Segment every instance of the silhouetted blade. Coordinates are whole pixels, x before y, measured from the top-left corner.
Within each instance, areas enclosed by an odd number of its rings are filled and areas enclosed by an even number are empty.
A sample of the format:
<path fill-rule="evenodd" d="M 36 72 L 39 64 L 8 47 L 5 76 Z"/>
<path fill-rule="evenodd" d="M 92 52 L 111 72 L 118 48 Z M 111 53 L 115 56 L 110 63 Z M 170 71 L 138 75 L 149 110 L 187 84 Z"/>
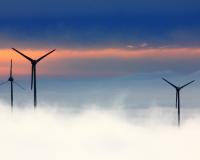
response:
<path fill-rule="evenodd" d="M 162 78 L 163 80 L 175 88 L 177 88 L 177 86 L 176 86 L 164 78 Z"/>
<path fill-rule="evenodd" d="M 31 91 L 33 89 L 33 85 L 34 73 L 34 66 L 32 64 L 32 68 L 31 79 Z"/>
<path fill-rule="evenodd" d="M 0 83 L 0 85 L 3 85 L 9 82 L 8 81 Z"/>
<path fill-rule="evenodd" d="M 11 62 L 10 71 L 10 77 L 12 77 L 12 60 L 11 58 Z"/>
<path fill-rule="evenodd" d="M 176 107 L 177 109 L 178 101 L 178 94 L 176 90 Z"/>
<path fill-rule="evenodd" d="M 30 61 L 33 61 L 31 58 L 25 55 L 16 49 L 14 48 L 12 48 L 12 49 L 24 57 Z"/>
<path fill-rule="evenodd" d="M 20 85 L 20 84 L 15 81 L 13 82 L 20 88 L 24 90 L 26 89 Z"/>
<path fill-rule="evenodd" d="M 36 60 L 38 63 L 40 61 L 49 55 L 53 52 L 55 51 L 55 49 L 51 51 L 43 56 Z"/>
<path fill-rule="evenodd" d="M 181 89 L 185 87 L 194 82 L 196 81 L 194 80 L 190 82 L 182 86 L 181 85 Z"/>

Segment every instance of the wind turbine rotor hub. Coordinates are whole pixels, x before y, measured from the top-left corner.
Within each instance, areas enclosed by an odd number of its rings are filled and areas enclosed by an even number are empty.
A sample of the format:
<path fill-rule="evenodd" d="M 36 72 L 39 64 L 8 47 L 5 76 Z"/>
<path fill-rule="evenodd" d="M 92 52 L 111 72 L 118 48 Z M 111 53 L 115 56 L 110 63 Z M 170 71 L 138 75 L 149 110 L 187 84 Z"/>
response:
<path fill-rule="evenodd" d="M 34 59 L 32 62 L 32 65 L 36 65 L 37 63 L 36 59 L 35 61 Z"/>

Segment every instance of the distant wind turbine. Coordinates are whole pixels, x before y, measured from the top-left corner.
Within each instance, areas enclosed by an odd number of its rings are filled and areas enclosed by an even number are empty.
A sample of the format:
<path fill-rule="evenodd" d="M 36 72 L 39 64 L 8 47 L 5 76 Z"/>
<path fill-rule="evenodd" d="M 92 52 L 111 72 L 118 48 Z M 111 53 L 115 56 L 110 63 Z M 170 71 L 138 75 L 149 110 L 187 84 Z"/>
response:
<path fill-rule="evenodd" d="M 195 80 L 192 81 L 184 85 L 183 85 L 180 87 L 173 84 L 164 78 L 162 78 L 163 80 L 176 89 L 176 107 L 178 110 L 178 126 L 180 126 L 180 90 L 187 86 L 195 81 Z"/>
<path fill-rule="evenodd" d="M 22 89 L 26 90 L 24 88 L 14 80 L 13 76 L 12 67 L 13 69 L 12 62 L 12 58 L 11 60 L 10 71 L 10 75 L 8 80 L 7 81 L 0 84 L 1 85 L 3 85 L 9 82 L 10 82 L 11 88 L 10 86 L 11 90 L 11 110 L 13 110 L 13 82 L 15 84 Z"/>
<path fill-rule="evenodd" d="M 41 61 L 43 59 L 49 55 L 56 50 L 53 50 L 49 52 L 43 56 L 37 59 L 36 60 L 29 57 L 17 50 L 18 49 L 12 48 L 12 49 L 28 60 L 31 62 L 32 66 L 31 81 L 31 91 L 34 85 L 34 109 L 36 109 L 37 105 L 37 80 L 36 75 L 37 77 L 36 69 L 37 63 Z"/>

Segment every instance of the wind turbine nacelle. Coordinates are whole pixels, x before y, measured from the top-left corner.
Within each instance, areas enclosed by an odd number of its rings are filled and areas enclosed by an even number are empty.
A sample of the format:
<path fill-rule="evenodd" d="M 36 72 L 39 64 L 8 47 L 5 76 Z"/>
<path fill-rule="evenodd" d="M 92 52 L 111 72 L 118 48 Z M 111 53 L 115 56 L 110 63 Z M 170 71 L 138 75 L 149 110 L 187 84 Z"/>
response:
<path fill-rule="evenodd" d="M 11 77 L 7 80 L 10 81 L 14 81 L 14 79 L 15 78 Z"/>

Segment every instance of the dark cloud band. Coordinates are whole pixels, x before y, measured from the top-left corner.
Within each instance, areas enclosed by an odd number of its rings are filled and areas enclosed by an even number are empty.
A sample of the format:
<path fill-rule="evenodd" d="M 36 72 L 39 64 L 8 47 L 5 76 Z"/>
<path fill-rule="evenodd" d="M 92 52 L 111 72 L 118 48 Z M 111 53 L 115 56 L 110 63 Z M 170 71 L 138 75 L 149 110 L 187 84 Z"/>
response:
<path fill-rule="evenodd" d="M 61 47 L 67 48 L 68 47 L 76 48 L 81 47 L 81 48 L 102 47 L 125 47 L 132 44 L 137 45 L 145 43 L 152 47 L 159 47 L 165 45 L 192 46 L 199 46 L 200 38 L 200 23 L 198 20 L 200 13 L 197 13 L 171 14 L 173 13 L 163 14 L 117 14 L 99 15 L 77 16 L 71 16 L 49 17 L 11 18 L 1 19 L 0 23 L 1 47 L 9 47 L 17 44 L 23 47 L 42 47 L 44 46 Z"/>

